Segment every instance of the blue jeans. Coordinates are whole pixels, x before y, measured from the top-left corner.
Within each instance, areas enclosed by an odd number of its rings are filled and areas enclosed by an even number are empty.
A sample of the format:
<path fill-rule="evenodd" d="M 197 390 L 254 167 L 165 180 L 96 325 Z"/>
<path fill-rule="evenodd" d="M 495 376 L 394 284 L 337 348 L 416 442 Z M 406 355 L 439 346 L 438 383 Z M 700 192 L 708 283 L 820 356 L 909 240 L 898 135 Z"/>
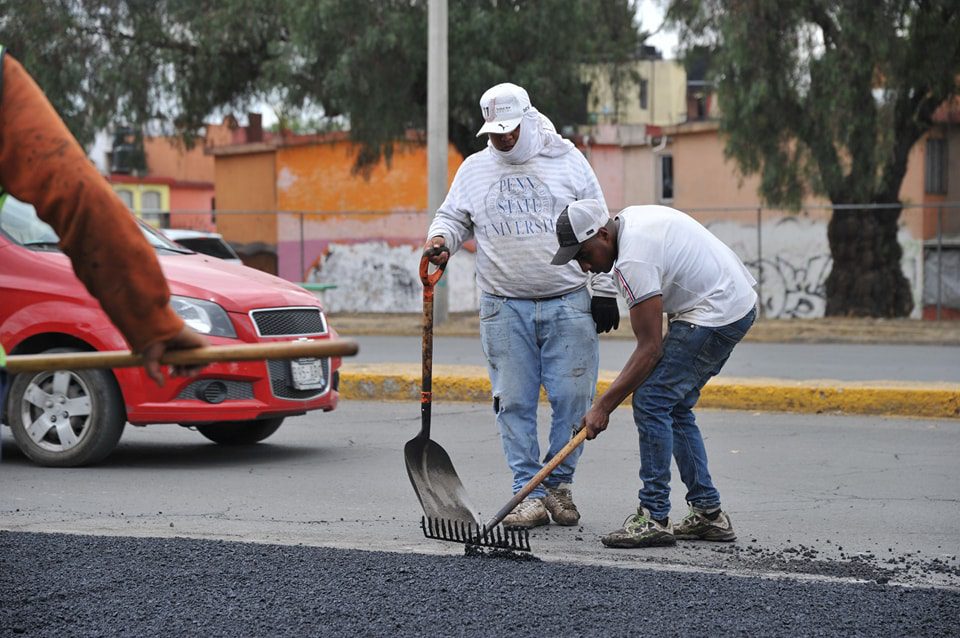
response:
<path fill-rule="evenodd" d="M 642 486 L 639 492 L 640 503 L 656 519 L 668 518 L 670 509 L 671 458 L 675 458 L 683 482 L 687 488 L 686 501 L 700 509 L 720 506 L 720 494 L 714 486 L 708 470 L 707 456 L 702 436 L 692 411 L 706 382 L 720 371 L 735 346 L 744 336 L 755 320 L 755 309 L 733 324 L 720 327 L 704 327 L 681 321 L 672 322 L 663 344 L 662 358 L 648 377 L 633 394 L 633 415 L 639 432 Z"/>
<path fill-rule="evenodd" d="M 598 371 L 598 338 L 591 312 L 591 297 L 585 288 L 560 297 L 542 301 L 501 297 L 483 293 L 480 300 L 480 330 L 482 347 L 487 360 L 497 422 L 506 459 L 513 474 L 513 493 L 517 492 L 570 440 L 574 426 L 578 425 L 591 404 L 595 393 Z M 541 386 L 546 390 L 552 410 L 548 452 L 541 463 L 537 432 L 537 411 Z M 546 494 L 544 488 L 571 482 L 582 446 L 569 455 L 528 498 L 542 498 Z"/>

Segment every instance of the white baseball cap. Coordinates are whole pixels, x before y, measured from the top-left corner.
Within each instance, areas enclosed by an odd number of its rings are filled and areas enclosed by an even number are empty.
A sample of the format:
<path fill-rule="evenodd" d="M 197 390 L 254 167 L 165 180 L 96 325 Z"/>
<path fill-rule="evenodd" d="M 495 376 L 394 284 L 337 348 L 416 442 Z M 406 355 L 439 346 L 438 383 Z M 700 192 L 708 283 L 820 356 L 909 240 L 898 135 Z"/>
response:
<path fill-rule="evenodd" d="M 598 230 L 606 225 L 610 218 L 604 205 L 594 199 L 572 201 L 564 210 L 558 218 L 556 224 L 556 232 L 560 247 L 550 262 L 554 265 L 560 265 L 565 264 L 575 257 L 581 248 L 582 243 L 596 236 Z"/>
<path fill-rule="evenodd" d="M 512 83 L 502 83 L 492 87 L 485 92 L 480 99 L 480 105 L 484 120 L 484 124 L 478 132 L 477 137 L 489 133 L 507 133 L 517 128 L 526 112 L 531 108 L 531 102 L 525 89 Z"/>

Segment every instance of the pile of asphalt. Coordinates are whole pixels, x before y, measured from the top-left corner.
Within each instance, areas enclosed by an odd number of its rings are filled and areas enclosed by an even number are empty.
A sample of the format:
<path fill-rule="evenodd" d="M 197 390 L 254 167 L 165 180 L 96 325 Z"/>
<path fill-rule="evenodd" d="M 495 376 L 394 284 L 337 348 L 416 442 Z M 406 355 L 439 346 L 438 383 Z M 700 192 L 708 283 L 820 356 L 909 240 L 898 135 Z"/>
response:
<path fill-rule="evenodd" d="M 673 567 L 681 566 L 693 569 L 726 570 L 740 574 L 766 575 L 771 574 L 806 576 L 866 581 L 884 584 L 926 587 L 941 586 L 960 591 L 960 555 L 946 553 L 947 548 L 938 545 L 935 556 L 926 555 L 916 550 L 905 550 L 896 543 L 892 546 L 880 545 L 861 538 L 861 551 L 853 551 L 829 539 L 815 539 L 813 544 L 787 542 L 780 545 L 760 544 L 756 538 L 742 537 L 735 543 L 712 543 L 681 541 L 668 551 L 607 551 L 604 561 L 614 566 L 639 565 Z M 562 535 L 556 528 L 544 527 L 531 532 L 531 544 L 536 548 L 540 540 Z M 579 542 L 595 542 L 583 535 L 582 526 L 573 538 Z M 872 544 L 872 549 L 863 548 Z"/>
<path fill-rule="evenodd" d="M 956 589 L 890 586 L 874 582 L 856 583 L 746 577 L 714 573 L 643 570 L 516 560 L 494 555 L 442 556 L 199 540 L 85 536 L 0 532 L 0 636 L 177 636 L 510 635 L 625 635 L 874 636 L 878 635 L 945 636 L 960 634 L 960 593 Z"/>

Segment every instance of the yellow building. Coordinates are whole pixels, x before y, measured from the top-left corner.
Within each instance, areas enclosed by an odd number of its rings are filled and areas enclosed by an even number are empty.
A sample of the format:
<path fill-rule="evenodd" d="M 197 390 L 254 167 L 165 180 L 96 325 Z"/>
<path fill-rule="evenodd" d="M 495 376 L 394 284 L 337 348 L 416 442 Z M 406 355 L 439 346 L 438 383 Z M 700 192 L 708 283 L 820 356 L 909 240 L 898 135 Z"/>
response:
<path fill-rule="evenodd" d="M 617 69 L 611 81 L 610 65 L 585 67 L 584 79 L 591 86 L 586 103 L 591 124 L 607 124 L 668 126 L 687 120 L 687 76 L 682 64 L 675 60 L 665 60 L 652 56 L 633 61 Z"/>

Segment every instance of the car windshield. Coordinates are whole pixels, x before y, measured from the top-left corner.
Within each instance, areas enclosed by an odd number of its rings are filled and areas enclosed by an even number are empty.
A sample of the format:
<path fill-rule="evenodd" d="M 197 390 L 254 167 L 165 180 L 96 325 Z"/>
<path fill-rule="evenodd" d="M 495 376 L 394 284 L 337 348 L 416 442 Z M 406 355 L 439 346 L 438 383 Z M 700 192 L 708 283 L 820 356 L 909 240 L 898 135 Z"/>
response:
<path fill-rule="evenodd" d="M 192 238 L 184 238 L 176 240 L 178 244 L 182 245 L 196 252 L 213 256 L 222 259 L 237 259 L 238 257 L 222 239 L 215 237 L 196 237 Z"/>
<path fill-rule="evenodd" d="M 58 250 L 59 238 L 54 229 L 39 218 L 33 206 L 18 200 L 6 192 L 0 198 L 0 231 L 17 244 L 37 250 Z M 161 254 L 177 253 L 190 255 L 190 251 L 172 242 L 140 220 L 136 220 L 146 239 Z"/>

